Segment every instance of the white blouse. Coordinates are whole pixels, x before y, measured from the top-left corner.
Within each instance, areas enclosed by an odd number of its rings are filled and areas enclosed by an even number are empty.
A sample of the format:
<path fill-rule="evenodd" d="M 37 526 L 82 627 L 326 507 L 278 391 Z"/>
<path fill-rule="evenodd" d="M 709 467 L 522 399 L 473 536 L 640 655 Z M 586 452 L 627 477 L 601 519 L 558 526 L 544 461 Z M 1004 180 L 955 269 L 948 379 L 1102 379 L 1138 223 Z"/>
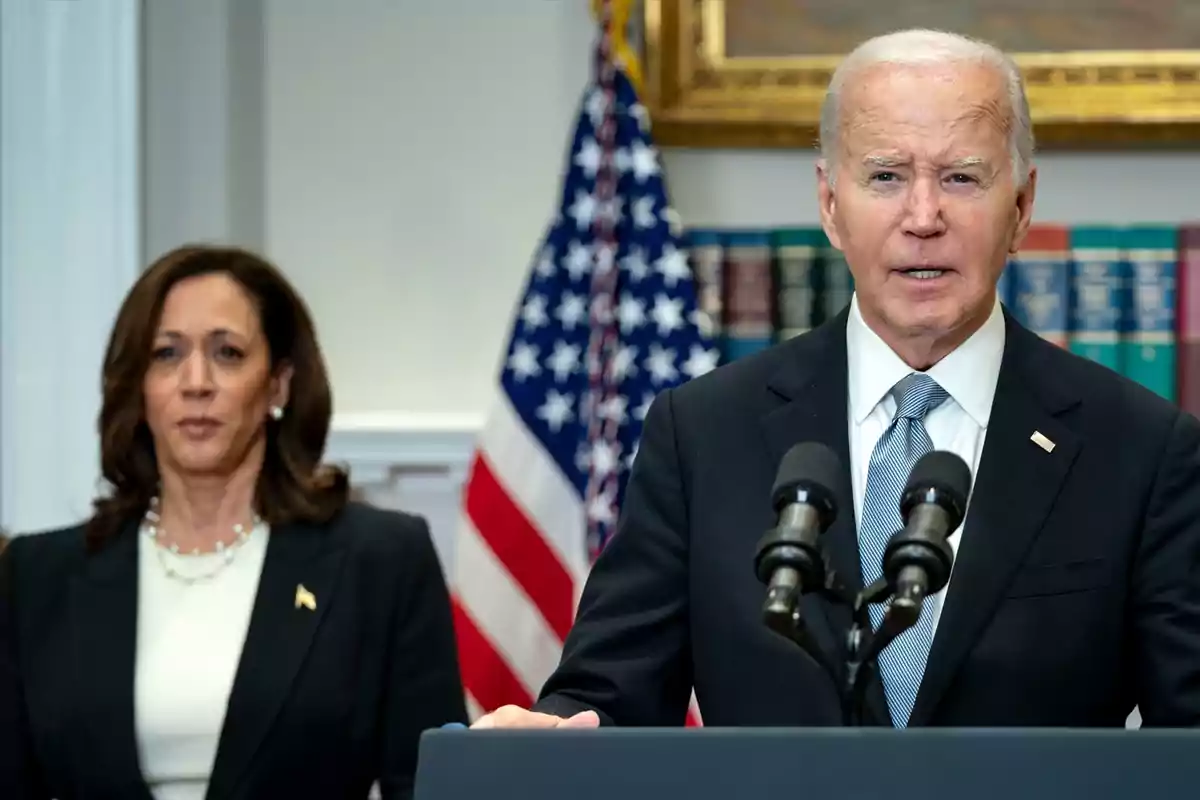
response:
<path fill-rule="evenodd" d="M 155 800 L 202 800 L 206 792 L 227 705 L 248 628 L 269 537 L 267 526 L 259 525 L 236 551 L 232 560 L 211 579 L 188 584 L 167 574 L 166 564 L 185 576 L 208 575 L 219 568 L 224 555 L 177 556 L 163 549 L 146 535 L 139 535 L 139 597 L 135 686 L 135 717 L 141 770 Z"/>

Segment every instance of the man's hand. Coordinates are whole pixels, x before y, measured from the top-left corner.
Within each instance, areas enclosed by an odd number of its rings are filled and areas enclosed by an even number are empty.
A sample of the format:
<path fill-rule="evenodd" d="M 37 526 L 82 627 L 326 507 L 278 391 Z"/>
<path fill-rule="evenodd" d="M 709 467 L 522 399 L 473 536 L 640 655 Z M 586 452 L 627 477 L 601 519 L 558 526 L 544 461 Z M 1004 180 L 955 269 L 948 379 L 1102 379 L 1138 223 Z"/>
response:
<path fill-rule="evenodd" d="M 500 728 L 594 728 L 599 726 L 599 718 L 595 711 L 582 711 L 568 718 L 527 710 L 515 705 L 505 705 L 477 720 L 470 728 L 475 729 Z"/>

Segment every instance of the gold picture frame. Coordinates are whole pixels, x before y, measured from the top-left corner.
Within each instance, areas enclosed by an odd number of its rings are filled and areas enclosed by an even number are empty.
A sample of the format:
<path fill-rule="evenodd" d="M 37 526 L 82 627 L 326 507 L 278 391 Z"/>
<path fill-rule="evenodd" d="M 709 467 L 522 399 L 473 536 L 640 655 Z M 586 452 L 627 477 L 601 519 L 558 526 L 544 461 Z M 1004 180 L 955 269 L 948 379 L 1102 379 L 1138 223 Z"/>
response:
<path fill-rule="evenodd" d="M 810 148 L 816 145 L 820 103 L 839 56 L 726 57 L 725 34 L 727 0 L 644 0 L 643 59 L 644 101 L 654 122 L 655 137 L 661 145 L 708 148 Z M 1042 149 L 1200 147 L 1200 49 L 1141 51 L 1084 51 L 1013 54 L 1025 76 L 1038 145 Z"/>

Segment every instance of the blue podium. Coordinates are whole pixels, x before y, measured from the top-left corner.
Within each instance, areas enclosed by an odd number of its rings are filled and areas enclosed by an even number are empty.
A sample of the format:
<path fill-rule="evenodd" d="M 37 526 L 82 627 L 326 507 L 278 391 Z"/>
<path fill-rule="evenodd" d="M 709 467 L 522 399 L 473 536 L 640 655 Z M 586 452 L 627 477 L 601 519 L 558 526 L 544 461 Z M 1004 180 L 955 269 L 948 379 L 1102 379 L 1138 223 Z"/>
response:
<path fill-rule="evenodd" d="M 469 800 L 479 798 L 602 800 L 738 800 L 742 798 L 789 797 L 801 800 L 1137 800 L 1144 797 L 1183 798 L 1200 797 L 1200 732 L 1173 730 L 927 729 L 896 730 L 864 728 L 796 729 L 627 729 L 556 731 L 430 730 L 421 739 L 415 800 Z"/>

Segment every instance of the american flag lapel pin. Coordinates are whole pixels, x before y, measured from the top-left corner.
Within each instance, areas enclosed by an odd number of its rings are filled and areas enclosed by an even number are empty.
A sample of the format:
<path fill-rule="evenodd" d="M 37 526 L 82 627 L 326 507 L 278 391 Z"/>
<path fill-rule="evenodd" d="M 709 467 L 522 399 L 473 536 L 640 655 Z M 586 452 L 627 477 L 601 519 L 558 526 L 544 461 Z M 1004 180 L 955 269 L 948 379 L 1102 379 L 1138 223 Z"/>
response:
<path fill-rule="evenodd" d="M 1048 453 L 1051 453 L 1055 447 L 1055 443 L 1039 431 L 1035 430 L 1029 439 Z"/>
<path fill-rule="evenodd" d="M 299 609 L 303 607 L 311 611 L 316 611 L 316 598 L 310 591 L 305 588 L 303 584 L 298 584 L 296 588 L 295 601 L 295 608 Z"/>

